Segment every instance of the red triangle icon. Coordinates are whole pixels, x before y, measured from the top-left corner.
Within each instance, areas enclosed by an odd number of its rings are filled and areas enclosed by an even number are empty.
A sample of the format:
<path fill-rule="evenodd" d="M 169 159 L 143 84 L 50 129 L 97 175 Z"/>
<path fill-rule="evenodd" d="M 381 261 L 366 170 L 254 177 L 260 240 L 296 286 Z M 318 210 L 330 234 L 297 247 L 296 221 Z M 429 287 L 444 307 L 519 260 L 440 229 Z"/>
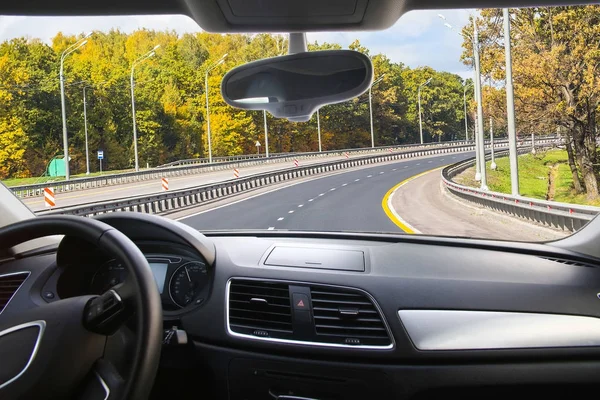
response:
<path fill-rule="evenodd" d="M 303 302 L 303 300 L 300 300 L 297 304 L 298 307 L 303 307 L 305 306 Z"/>

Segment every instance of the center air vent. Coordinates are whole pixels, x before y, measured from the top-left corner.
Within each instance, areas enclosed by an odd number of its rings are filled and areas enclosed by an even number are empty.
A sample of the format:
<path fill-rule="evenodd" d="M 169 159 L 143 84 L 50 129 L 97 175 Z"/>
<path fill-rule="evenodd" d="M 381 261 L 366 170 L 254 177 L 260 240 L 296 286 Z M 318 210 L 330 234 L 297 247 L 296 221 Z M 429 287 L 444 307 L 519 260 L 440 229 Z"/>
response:
<path fill-rule="evenodd" d="M 0 312 L 2 312 L 5 307 L 23 283 L 30 273 L 24 271 L 23 273 L 19 273 L 3 275 L 0 275 Z"/>
<path fill-rule="evenodd" d="M 318 341 L 330 343 L 353 345 L 386 346 L 391 345 L 391 340 L 385 325 L 379 312 L 369 297 L 361 292 L 348 289 L 342 289 L 327 287 L 316 287 L 312 286 L 311 294 L 314 322 Z"/>
<path fill-rule="evenodd" d="M 231 330 L 237 333 L 267 338 L 291 338 L 293 333 L 291 303 L 290 304 L 289 288 L 288 284 L 245 280 L 235 280 L 230 283 L 229 298 L 229 325 Z"/>

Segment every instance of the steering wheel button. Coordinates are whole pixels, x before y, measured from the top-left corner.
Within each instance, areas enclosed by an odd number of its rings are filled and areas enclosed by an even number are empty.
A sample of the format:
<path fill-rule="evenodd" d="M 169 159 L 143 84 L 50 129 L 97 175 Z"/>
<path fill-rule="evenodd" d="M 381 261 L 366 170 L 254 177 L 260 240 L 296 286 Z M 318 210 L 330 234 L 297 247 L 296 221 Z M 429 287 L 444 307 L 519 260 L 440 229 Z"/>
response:
<path fill-rule="evenodd" d="M 47 291 L 43 293 L 43 297 L 46 299 L 54 299 L 55 295 L 53 292 Z"/>

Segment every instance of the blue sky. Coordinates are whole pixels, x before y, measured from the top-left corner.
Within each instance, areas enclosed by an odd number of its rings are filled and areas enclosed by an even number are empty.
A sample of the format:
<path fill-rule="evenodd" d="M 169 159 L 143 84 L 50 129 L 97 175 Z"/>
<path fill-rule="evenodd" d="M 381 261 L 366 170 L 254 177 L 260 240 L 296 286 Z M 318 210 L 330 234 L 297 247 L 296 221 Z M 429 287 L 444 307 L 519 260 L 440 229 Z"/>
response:
<path fill-rule="evenodd" d="M 451 72 L 466 78 L 471 76 L 472 72 L 459 61 L 462 39 L 457 32 L 461 27 L 467 23 L 469 15 L 474 10 L 445 10 L 441 11 L 413 11 L 406 14 L 392 27 L 385 31 L 373 32 L 308 33 L 308 41 L 325 41 L 338 43 L 345 47 L 356 39 L 371 50 L 371 54 L 384 53 L 395 62 L 401 62 L 411 67 L 430 66 L 438 70 Z M 68 34 L 76 34 L 93 30 L 108 31 L 114 27 L 126 32 L 130 32 L 140 28 L 163 30 L 167 29 L 174 30 L 180 33 L 200 31 L 199 27 L 192 19 L 182 16 L 135 16 L 113 17 L 29 17 L 1 16 L 0 21 L 0 41 L 23 36 L 42 39 L 47 42 L 59 31 Z M 455 32 L 444 26 L 444 21 L 437 16 L 440 12 L 446 17 L 446 21 L 457 28 Z"/>

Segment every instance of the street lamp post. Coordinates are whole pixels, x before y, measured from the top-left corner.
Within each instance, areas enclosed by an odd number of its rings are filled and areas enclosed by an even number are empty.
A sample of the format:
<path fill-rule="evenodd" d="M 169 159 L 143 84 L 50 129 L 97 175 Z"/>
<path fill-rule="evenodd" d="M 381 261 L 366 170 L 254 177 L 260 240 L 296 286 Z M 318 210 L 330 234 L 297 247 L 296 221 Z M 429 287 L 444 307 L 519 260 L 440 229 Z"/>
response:
<path fill-rule="evenodd" d="M 151 57 L 155 55 L 155 51 L 161 46 L 157 44 L 153 49 L 143 55 L 134 61 L 131 68 L 130 81 L 131 91 L 132 111 L 133 133 L 134 154 L 135 162 L 135 172 L 139 171 L 138 149 L 137 144 L 137 138 L 136 119 L 135 108 L 134 85 L 134 70 L 136 65 Z"/>
<path fill-rule="evenodd" d="M 317 110 L 317 118 L 318 136 L 318 146 L 319 152 L 322 152 L 321 133 L 320 122 L 320 117 L 319 110 Z"/>
<path fill-rule="evenodd" d="M 85 142 L 86 162 L 86 175 L 90 175 L 89 160 L 89 153 L 88 140 L 87 119 L 87 109 L 86 94 L 86 90 L 87 86 L 83 85 L 83 99 L 84 121 Z"/>
<path fill-rule="evenodd" d="M 487 184 L 485 156 L 485 142 L 483 128 L 482 93 L 480 75 L 480 64 L 479 47 L 478 32 L 476 22 L 473 21 L 474 28 L 473 43 L 475 66 L 477 73 L 475 82 L 477 101 L 477 113 L 478 125 L 477 133 L 479 141 L 478 146 L 478 151 L 480 163 L 481 183 L 481 190 L 488 190 Z"/>
<path fill-rule="evenodd" d="M 519 196 L 518 165 L 515 120 L 514 93 L 512 74 L 511 46 L 510 37 L 510 25 L 509 12 L 508 8 L 503 8 L 503 14 L 505 55 L 506 75 L 505 80 L 507 103 L 507 121 L 508 129 L 509 151 L 509 160 L 511 176 L 511 192 L 513 196 Z"/>
<path fill-rule="evenodd" d="M 477 103 L 477 115 L 474 132 L 476 146 L 476 165 L 479 170 L 476 174 L 475 179 L 481 182 L 481 189 L 487 190 L 487 183 L 485 167 L 485 147 L 483 129 L 483 116 L 482 105 L 481 82 L 479 60 L 479 44 L 477 27 L 475 20 L 473 20 L 474 32 L 473 38 L 460 32 L 457 33 L 472 42 L 473 50 L 473 56 L 475 91 L 475 96 Z M 454 30 L 453 26 L 448 23 L 444 23 L 445 26 L 452 30 Z M 441 19 L 446 20 L 446 18 L 441 14 L 437 14 Z"/>
<path fill-rule="evenodd" d="M 496 170 L 497 166 L 495 162 L 494 138 L 493 129 L 493 119 L 494 118 L 490 117 L 490 135 L 491 155 L 491 163 L 490 167 L 492 170 Z"/>
<path fill-rule="evenodd" d="M 227 57 L 227 53 L 221 57 L 218 61 L 207 68 L 205 75 L 205 83 L 206 105 L 206 111 L 207 131 L 207 135 L 209 151 L 209 163 L 212 163 L 212 142 L 210 126 L 209 96 L 208 77 L 210 72 L 224 62 L 225 58 Z M 266 114 L 265 116 L 265 122 L 266 120 Z"/>
<path fill-rule="evenodd" d="M 426 85 L 429 84 L 432 79 L 433 78 L 429 78 L 428 80 L 418 86 L 418 103 L 419 123 L 420 143 L 422 144 L 424 143 L 423 138 L 422 125 L 422 121 L 421 100 L 421 88 Z"/>
<path fill-rule="evenodd" d="M 66 111 L 64 87 L 64 61 L 67 56 L 86 44 L 87 42 L 87 38 L 92 34 L 90 33 L 85 36 L 64 50 L 61 55 L 59 75 L 61 95 L 62 129 L 63 127 L 63 148 L 64 156 L 65 176 L 65 180 L 70 180 L 69 156 L 68 145 L 68 139 L 66 115 Z"/>
<path fill-rule="evenodd" d="M 383 79 L 386 74 L 382 74 L 379 78 L 374 81 L 369 88 L 369 101 L 370 117 L 370 121 L 371 143 L 371 147 L 373 148 L 375 147 L 374 138 L 373 118 L 372 99 L 372 87 L 378 83 Z"/>
<path fill-rule="evenodd" d="M 467 87 L 470 85 L 463 85 L 463 90 L 464 110 L 465 130 L 465 140 L 467 141 L 469 140 L 468 129 L 468 120 L 466 95 Z"/>
<path fill-rule="evenodd" d="M 265 156 L 268 157 L 269 157 L 269 149 L 268 136 L 267 123 L 267 119 L 266 110 L 263 110 L 264 123 L 265 147 Z"/>

